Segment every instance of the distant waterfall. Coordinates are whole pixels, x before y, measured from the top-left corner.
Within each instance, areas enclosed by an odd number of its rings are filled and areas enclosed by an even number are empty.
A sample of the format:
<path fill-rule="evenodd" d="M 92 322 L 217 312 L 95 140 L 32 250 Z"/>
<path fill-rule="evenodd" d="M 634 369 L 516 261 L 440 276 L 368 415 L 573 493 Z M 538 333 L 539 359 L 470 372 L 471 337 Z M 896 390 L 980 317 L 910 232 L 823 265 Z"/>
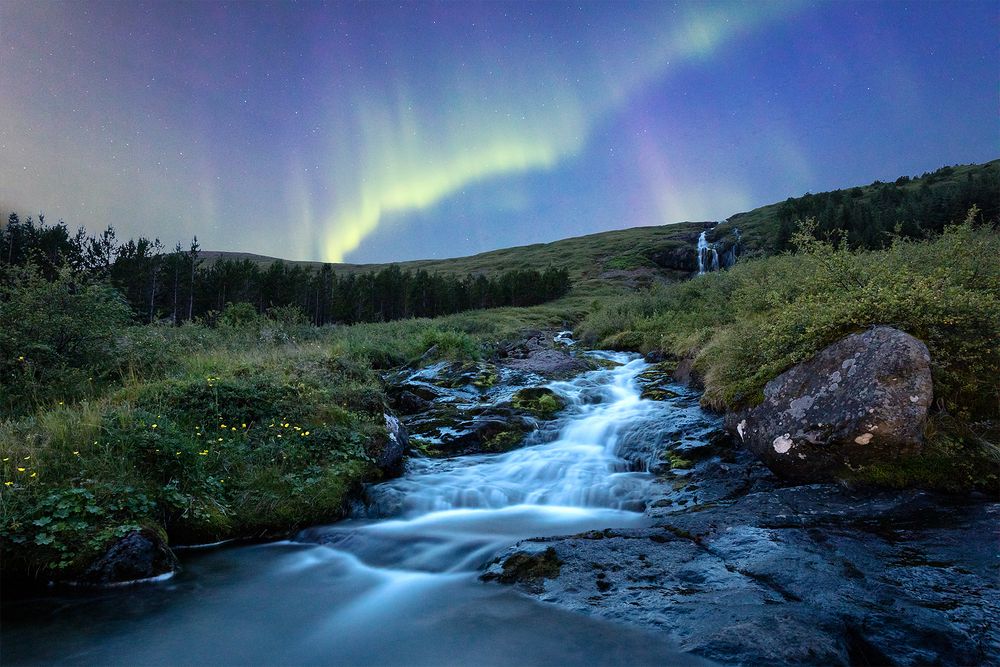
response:
<path fill-rule="evenodd" d="M 713 244 L 707 242 L 707 231 L 704 231 L 699 235 L 697 248 L 698 258 L 698 274 L 701 275 L 709 271 L 716 271 L 720 269 L 718 253 Z"/>

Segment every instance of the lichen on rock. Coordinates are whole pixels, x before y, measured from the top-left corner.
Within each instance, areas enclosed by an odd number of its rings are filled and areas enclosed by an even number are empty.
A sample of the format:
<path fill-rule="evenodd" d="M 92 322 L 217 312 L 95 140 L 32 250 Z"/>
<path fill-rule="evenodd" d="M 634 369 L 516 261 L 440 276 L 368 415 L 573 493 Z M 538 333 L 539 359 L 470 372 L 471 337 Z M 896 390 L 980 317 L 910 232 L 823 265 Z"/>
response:
<path fill-rule="evenodd" d="M 850 335 L 827 347 L 811 359 L 790 369 L 766 384 L 763 403 L 749 410 L 727 416 L 727 427 L 776 474 L 785 478 L 805 482 L 837 479 L 861 465 L 891 461 L 901 456 L 918 453 L 922 447 L 924 427 L 933 396 L 929 353 L 924 343 L 904 332 L 887 326 L 877 326 L 864 332 Z"/>

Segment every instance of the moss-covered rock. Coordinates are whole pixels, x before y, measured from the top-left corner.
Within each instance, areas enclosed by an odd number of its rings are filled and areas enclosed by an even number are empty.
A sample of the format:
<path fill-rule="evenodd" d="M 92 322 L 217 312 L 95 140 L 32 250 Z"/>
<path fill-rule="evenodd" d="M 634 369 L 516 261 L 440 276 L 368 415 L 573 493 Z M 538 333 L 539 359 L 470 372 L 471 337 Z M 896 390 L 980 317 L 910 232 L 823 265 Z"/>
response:
<path fill-rule="evenodd" d="M 514 408 L 525 411 L 540 419 L 551 419 L 559 411 L 565 407 L 565 401 L 550 389 L 543 387 L 523 388 L 514 394 L 511 403 Z"/>
<path fill-rule="evenodd" d="M 559 575 L 563 563 L 552 546 L 539 553 L 517 552 L 506 558 L 498 572 L 493 568 L 481 577 L 487 581 L 498 581 L 505 584 L 526 584 L 539 583 L 545 579 L 556 579 Z"/>

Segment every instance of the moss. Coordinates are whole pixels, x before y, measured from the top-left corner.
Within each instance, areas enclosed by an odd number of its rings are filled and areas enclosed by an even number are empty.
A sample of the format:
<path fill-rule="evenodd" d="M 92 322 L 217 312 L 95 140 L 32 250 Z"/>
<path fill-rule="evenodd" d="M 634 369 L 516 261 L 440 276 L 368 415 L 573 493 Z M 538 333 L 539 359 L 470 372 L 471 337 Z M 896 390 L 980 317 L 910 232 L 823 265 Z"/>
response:
<path fill-rule="evenodd" d="M 499 380 L 499 376 L 494 366 L 487 366 L 476 376 L 472 383 L 476 387 L 482 389 L 487 389 L 496 385 Z"/>
<path fill-rule="evenodd" d="M 640 396 L 643 399 L 659 401 L 663 401 L 680 396 L 677 392 L 667 389 L 655 387 L 650 387 L 643 390 Z"/>
<path fill-rule="evenodd" d="M 586 357 L 587 364 L 594 370 L 605 369 L 613 369 L 621 366 L 621 363 L 613 360 L 600 357 Z"/>
<path fill-rule="evenodd" d="M 563 563 L 553 547 L 548 547 L 545 551 L 535 554 L 523 552 L 515 552 L 504 561 L 501 574 L 485 577 L 489 579 L 494 579 L 506 584 L 539 582 L 540 580 L 557 578 L 560 574 Z"/>
<path fill-rule="evenodd" d="M 953 433 L 939 432 L 933 434 L 920 454 L 902 457 L 896 460 L 863 466 L 854 471 L 845 471 L 843 478 L 847 482 L 860 485 L 901 489 L 913 487 L 946 492 L 963 492 L 972 489 L 995 494 L 1000 486 L 1000 453 L 996 446 L 981 440 L 973 441 L 965 440 Z"/>
<path fill-rule="evenodd" d="M 549 388 L 540 387 L 520 389 L 512 398 L 512 406 L 518 409 L 526 411 L 540 419 L 551 419 L 558 412 L 565 407 L 565 402 Z"/>
<path fill-rule="evenodd" d="M 517 448 L 522 444 L 525 433 L 519 429 L 515 429 L 508 431 L 502 431 L 491 436 L 485 440 L 482 445 L 483 452 L 500 453 L 510 451 Z"/>
<path fill-rule="evenodd" d="M 692 461 L 684 458 L 675 452 L 669 451 L 667 455 L 672 469 L 690 469 L 693 465 Z"/>

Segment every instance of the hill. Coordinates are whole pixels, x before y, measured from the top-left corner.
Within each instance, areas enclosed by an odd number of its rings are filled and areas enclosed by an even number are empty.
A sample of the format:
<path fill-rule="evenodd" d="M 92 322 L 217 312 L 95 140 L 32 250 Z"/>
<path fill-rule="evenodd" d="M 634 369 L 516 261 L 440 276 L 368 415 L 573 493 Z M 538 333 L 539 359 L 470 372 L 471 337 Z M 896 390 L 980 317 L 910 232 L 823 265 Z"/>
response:
<path fill-rule="evenodd" d="M 681 258 L 688 254 L 692 257 L 699 233 L 713 226 L 715 222 L 683 222 L 668 225 L 641 227 L 603 232 L 551 242 L 506 248 L 458 258 L 416 260 L 393 263 L 356 264 L 346 263 L 329 264 L 334 272 L 347 274 L 366 273 L 395 265 L 405 271 L 425 270 L 431 273 L 458 275 L 501 272 L 551 266 L 568 269 L 575 283 L 606 277 L 620 277 L 629 272 L 660 269 L 675 272 L 681 277 L 691 272 L 695 265 Z M 292 265 L 317 268 L 325 265 L 320 262 L 291 261 L 251 253 L 204 251 L 201 256 L 208 261 L 230 260 L 235 261 L 245 260 L 258 264 L 270 264 L 279 260 Z"/>

